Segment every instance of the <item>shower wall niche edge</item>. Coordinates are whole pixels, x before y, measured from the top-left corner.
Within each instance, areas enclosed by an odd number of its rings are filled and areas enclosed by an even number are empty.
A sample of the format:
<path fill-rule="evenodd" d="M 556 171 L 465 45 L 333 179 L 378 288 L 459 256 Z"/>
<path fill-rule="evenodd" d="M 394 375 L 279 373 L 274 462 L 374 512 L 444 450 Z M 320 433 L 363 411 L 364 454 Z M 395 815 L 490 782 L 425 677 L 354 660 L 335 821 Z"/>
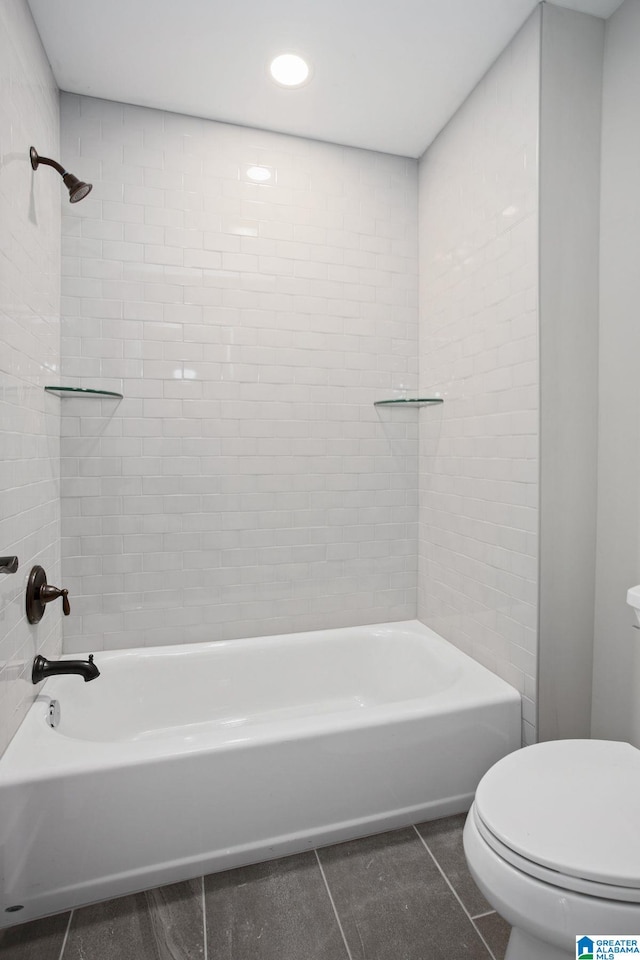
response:
<path fill-rule="evenodd" d="M 540 510 L 538 700 L 539 740 L 590 736 L 596 545 L 598 372 L 599 216 L 602 77 L 605 21 L 546 3 L 542 7 L 540 171 L 540 421 Z"/>

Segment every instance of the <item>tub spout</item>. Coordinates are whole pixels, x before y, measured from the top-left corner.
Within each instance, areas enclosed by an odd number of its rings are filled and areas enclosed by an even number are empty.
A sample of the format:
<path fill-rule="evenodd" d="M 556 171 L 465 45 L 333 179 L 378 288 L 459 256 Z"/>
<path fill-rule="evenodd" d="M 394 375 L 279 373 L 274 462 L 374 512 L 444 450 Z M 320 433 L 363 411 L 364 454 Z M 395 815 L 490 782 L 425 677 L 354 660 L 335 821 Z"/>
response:
<path fill-rule="evenodd" d="M 87 683 L 101 674 L 93 660 L 93 655 L 89 655 L 88 661 L 78 660 L 70 660 L 50 661 L 39 655 L 33 660 L 32 675 L 32 681 L 35 685 L 51 676 L 69 674 L 76 674 L 82 676 Z"/>

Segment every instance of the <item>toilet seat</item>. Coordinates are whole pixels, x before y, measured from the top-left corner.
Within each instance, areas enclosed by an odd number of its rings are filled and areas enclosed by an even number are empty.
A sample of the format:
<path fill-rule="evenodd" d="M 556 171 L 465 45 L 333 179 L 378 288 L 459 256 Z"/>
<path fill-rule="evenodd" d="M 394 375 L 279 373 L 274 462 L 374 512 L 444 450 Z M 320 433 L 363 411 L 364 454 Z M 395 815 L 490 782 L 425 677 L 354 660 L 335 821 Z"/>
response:
<path fill-rule="evenodd" d="M 548 741 L 514 752 L 497 763 L 480 781 L 472 810 L 473 821 L 483 840 L 502 858 L 524 873 L 555 886 L 604 899 L 640 903 L 640 751 L 626 743 L 591 740 Z"/>
<path fill-rule="evenodd" d="M 555 871 L 520 856 L 493 836 L 480 819 L 474 807 L 472 807 L 474 825 L 482 838 L 493 851 L 517 869 L 531 877 L 542 881 L 548 884 L 585 895 L 607 900 L 621 901 L 633 903 L 640 903 L 640 889 L 608 884 L 599 883 Z"/>

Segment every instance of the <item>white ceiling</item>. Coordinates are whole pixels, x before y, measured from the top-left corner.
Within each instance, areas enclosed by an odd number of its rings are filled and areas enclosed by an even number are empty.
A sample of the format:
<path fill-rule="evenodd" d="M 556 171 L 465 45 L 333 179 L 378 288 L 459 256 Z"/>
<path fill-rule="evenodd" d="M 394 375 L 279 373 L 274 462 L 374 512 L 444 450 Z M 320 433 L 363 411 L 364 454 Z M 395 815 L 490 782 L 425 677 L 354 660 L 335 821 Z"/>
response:
<path fill-rule="evenodd" d="M 413 157 L 419 157 L 536 6 L 536 0 L 181 0 L 28 0 L 58 84 L 61 90 Z M 297 52 L 310 61 L 313 72 L 310 82 L 297 90 L 278 88 L 267 75 L 269 59 L 281 52 Z M 559 4 L 607 18 L 623 0 L 559 0 Z"/>

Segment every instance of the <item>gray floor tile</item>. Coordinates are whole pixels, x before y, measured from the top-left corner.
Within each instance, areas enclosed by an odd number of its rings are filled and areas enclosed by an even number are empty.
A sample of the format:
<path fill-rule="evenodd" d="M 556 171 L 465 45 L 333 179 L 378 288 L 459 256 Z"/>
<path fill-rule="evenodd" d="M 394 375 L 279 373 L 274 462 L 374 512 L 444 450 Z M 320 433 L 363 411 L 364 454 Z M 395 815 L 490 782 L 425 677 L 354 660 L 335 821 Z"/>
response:
<path fill-rule="evenodd" d="M 59 960 L 61 950 L 69 919 L 69 912 L 51 917 L 29 922 L 0 931 L 0 955 L 3 960 Z"/>
<path fill-rule="evenodd" d="M 394 832 L 321 849 L 319 854 L 353 960 L 452 960 L 488 960 L 489 955 L 479 936 L 413 829 L 408 828 Z"/>
<path fill-rule="evenodd" d="M 476 886 L 468 870 L 463 848 L 462 832 L 466 818 L 466 813 L 442 819 L 417 824 L 416 828 L 427 844 L 432 853 L 471 916 L 485 913 L 493 909 Z"/>
<path fill-rule="evenodd" d="M 511 930 L 510 924 L 495 912 L 478 918 L 474 921 L 493 953 L 496 960 L 504 960 L 504 958 Z"/>
<path fill-rule="evenodd" d="M 74 914 L 62 960 L 121 960 L 125 943 L 137 960 L 156 960 L 155 941 L 144 894 L 138 894 L 109 901 L 78 909 Z"/>
<path fill-rule="evenodd" d="M 200 960 L 204 955 L 204 937 L 201 902 L 201 888 L 197 881 L 192 884 L 185 883 L 177 884 L 133 896 L 125 897 L 82 908 L 75 912 L 62 960 L 148 960 Z"/>
<path fill-rule="evenodd" d="M 205 877 L 205 901 L 208 956 L 214 960 L 329 960 L 347 960 L 347 953 L 315 855 L 311 852 Z"/>
<path fill-rule="evenodd" d="M 204 952 L 203 882 L 201 878 L 189 882 L 166 886 L 149 891 L 145 895 L 157 946 L 159 960 L 202 960 Z"/>

